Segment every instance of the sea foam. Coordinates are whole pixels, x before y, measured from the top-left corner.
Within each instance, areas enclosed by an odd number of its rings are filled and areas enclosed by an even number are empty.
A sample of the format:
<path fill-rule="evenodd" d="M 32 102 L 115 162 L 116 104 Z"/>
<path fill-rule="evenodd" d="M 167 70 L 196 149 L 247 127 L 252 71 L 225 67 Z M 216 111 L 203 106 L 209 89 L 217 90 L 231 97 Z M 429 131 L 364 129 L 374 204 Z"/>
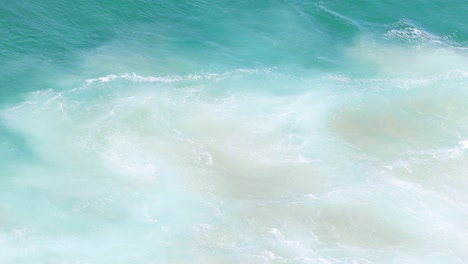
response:
<path fill-rule="evenodd" d="M 82 259 L 109 259 L 116 248 L 123 252 L 118 259 L 139 261 L 150 258 L 165 262 L 191 259 L 215 264 L 219 260 L 261 262 L 373 262 L 387 257 L 401 261 L 414 261 L 414 256 L 429 249 L 440 252 L 438 259 L 454 259 L 465 254 L 466 234 L 463 221 L 466 217 L 466 141 L 458 136 L 466 132 L 459 124 L 468 113 L 465 104 L 466 92 L 459 85 L 460 76 L 445 79 L 457 93 L 446 93 L 436 89 L 441 80 L 428 78 L 403 89 L 393 90 L 394 84 L 411 81 L 410 76 L 403 79 L 382 78 L 370 79 L 328 75 L 316 78 L 294 77 L 295 90 L 288 94 L 262 92 L 260 88 L 239 92 L 235 87 L 256 79 L 255 83 L 268 83 L 269 77 L 286 86 L 292 84 L 281 70 L 238 69 L 228 72 L 157 77 L 133 74 L 111 74 L 86 80 L 80 89 L 66 91 L 46 90 L 30 93 L 24 103 L 2 110 L 2 119 L 5 126 L 26 138 L 37 159 L 24 165 L 11 176 L 9 188 L 16 193 L 16 207 L 3 206 L 2 210 L 9 213 L 9 229 L 2 229 L 3 243 L 12 256 L 26 254 L 39 258 L 51 253 L 62 259 L 79 254 Z M 32 204 L 40 217 L 27 219 L 26 204 Z M 103 242 L 98 250 L 87 243 L 90 239 Z M 221 85 L 225 90 L 221 93 L 209 93 Z M 444 241 L 453 241 L 449 251 Z M 317 87 L 304 92 L 313 82 Z M 459 153 L 448 159 L 451 150 Z M 380 89 L 369 89 L 369 82 Z M 23 251 L 11 241 L 22 245 Z"/>

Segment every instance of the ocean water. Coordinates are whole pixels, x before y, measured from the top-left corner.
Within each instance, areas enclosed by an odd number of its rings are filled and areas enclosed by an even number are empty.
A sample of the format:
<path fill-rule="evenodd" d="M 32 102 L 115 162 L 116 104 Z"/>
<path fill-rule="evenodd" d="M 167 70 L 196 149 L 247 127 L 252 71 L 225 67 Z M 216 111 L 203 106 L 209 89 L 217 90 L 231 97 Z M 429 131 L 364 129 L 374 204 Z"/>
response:
<path fill-rule="evenodd" d="M 11 1 L 1 0 L 0 11 L 0 263 L 408 263 L 468 263 L 468 5 L 465 0 L 355 1 L 333 0 L 247 0 L 231 1 L 191 0 Z"/>

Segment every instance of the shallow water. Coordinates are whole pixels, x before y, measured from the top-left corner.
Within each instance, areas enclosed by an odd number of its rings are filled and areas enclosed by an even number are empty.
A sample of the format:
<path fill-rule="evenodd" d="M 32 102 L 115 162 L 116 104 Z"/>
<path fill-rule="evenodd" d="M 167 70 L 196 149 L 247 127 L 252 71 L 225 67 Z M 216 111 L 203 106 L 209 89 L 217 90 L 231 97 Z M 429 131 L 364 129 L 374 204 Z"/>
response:
<path fill-rule="evenodd" d="M 0 61 L 0 147 L 0 263 L 464 263 L 468 261 L 468 59 L 467 5 L 460 1 L 412 1 L 404 3 L 357 1 L 238 1 L 234 3 L 226 1 L 119 1 L 82 1 L 73 5 L 60 1 L 0 3 Z"/>

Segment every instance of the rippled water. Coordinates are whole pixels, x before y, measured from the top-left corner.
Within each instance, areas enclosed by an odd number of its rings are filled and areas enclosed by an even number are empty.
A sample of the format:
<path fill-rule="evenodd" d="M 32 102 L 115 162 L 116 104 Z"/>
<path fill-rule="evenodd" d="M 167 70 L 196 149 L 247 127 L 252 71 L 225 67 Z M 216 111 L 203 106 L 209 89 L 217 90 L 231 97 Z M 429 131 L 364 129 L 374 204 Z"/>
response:
<path fill-rule="evenodd" d="M 403 3 L 388 1 L 191 1 L 109 1 L 69 3 L 64 1 L 0 2 L 0 148 L 0 263 L 468 263 L 468 16 L 468 6 L 462 1 L 410 1 Z"/>

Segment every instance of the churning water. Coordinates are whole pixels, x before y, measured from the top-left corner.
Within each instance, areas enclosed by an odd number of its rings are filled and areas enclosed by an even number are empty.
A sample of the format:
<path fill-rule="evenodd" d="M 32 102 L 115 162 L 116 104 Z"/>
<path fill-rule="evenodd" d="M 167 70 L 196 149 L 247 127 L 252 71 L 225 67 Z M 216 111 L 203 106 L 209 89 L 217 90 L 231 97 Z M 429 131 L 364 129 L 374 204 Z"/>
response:
<path fill-rule="evenodd" d="M 330 0 L 201 1 L 119 0 L 87 1 L 0 1 L 0 263 L 468 263 L 468 27 L 468 5 L 464 0 L 358 1 Z"/>

